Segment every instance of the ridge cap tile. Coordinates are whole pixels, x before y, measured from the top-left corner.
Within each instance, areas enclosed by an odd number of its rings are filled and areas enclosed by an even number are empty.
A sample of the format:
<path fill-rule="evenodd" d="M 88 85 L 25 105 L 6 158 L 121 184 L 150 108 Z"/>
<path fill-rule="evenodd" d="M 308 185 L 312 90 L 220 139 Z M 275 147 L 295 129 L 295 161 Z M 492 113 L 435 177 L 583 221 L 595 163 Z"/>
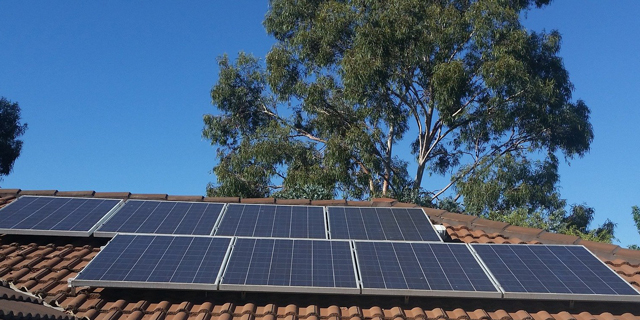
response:
<path fill-rule="evenodd" d="M 326 206 L 346 206 L 347 204 L 346 200 L 344 199 L 334 199 L 330 200 L 311 200 L 311 205 Z"/>
<path fill-rule="evenodd" d="M 443 213 L 440 216 L 441 219 L 446 220 L 461 222 L 466 224 L 467 225 L 471 225 L 474 220 L 478 219 L 478 216 L 465 214 L 449 212 L 448 211 Z"/>
<path fill-rule="evenodd" d="M 510 226 L 510 224 L 505 222 L 497 221 L 484 218 L 480 217 L 479 217 L 471 222 L 471 226 L 475 228 L 477 227 L 482 230 L 489 228 L 490 229 L 494 229 L 491 231 L 495 232 L 499 232 Z"/>
<path fill-rule="evenodd" d="M 545 232 L 544 230 L 537 228 L 523 227 L 514 225 L 510 225 L 503 229 L 500 233 L 504 236 L 518 237 L 524 240 L 529 241 L 537 239 L 541 234 Z"/>
<path fill-rule="evenodd" d="M 351 200 L 347 200 L 346 203 L 347 206 L 351 206 L 366 207 L 371 207 L 373 203 L 374 202 L 369 201 Z"/>
<path fill-rule="evenodd" d="M 0 188 L 0 194 L 3 195 L 11 194 L 12 195 L 16 195 L 20 193 L 21 191 L 21 189 L 17 188 L 12 188 L 8 189 L 4 188 Z"/>
<path fill-rule="evenodd" d="M 275 199 L 275 203 L 279 205 L 309 205 L 311 204 L 311 200 L 307 199 Z"/>
<path fill-rule="evenodd" d="M 416 204 L 412 203 L 400 202 L 394 202 L 396 203 L 392 203 L 391 206 L 397 208 L 420 208 L 420 206 Z"/>
<path fill-rule="evenodd" d="M 95 191 L 91 190 L 86 190 L 84 191 L 58 191 L 56 195 L 56 196 L 67 197 L 93 197 L 95 193 Z"/>
<path fill-rule="evenodd" d="M 240 201 L 240 203 L 251 204 L 275 204 L 276 201 L 275 198 L 242 198 Z"/>
<path fill-rule="evenodd" d="M 190 195 L 168 195 L 166 199 L 166 200 L 171 201 L 181 201 L 196 202 L 200 202 L 203 200 L 204 196 Z"/>
<path fill-rule="evenodd" d="M 597 242 L 581 239 L 575 244 L 578 245 L 582 245 L 589 249 L 591 251 L 595 253 L 595 251 L 599 251 L 603 253 L 612 254 L 618 249 L 620 248 L 620 246 L 612 244 L 607 243 Z"/>
<path fill-rule="evenodd" d="M 122 199 L 126 199 L 130 197 L 131 193 L 129 192 L 95 192 L 94 195 L 95 198 L 107 198 Z"/>
<path fill-rule="evenodd" d="M 421 207 L 422 210 L 431 218 L 440 218 L 442 214 L 443 214 L 449 211 L 438 209 L 437 209 L 425 207 Z"/>
<path fill-rule="evenodd" d="M 59 190 L 21 190 L 19 194 L 22 196 L 22 195 L 41 196 L 55 196 L 58 191 Z"/>
<path fill-rule="evenodd" d="M 206 197 L 206 196 L 201 200 L 204 202 L 223 203 L 240 203 L 240 197 Z"/>
<path fill-rule="evenodd" d="M 168 195 L 166 194 L 153 194 L 137 193 L 133 193 L 129 195 L 130 200 L 131 199 L 148 200 L 166 200 Z"/>
<path fill-rule="evenodd" d="M 397 200 L 392 198 L 380 197 L 382 198 L 372 198 L 371 201 L 375 203 L 376 202 L 385 202 L 389 203 L 393 202 L 397 202 Z"/>
<path fill-rule="evenodd" d="M 629 264 L 637 265 L 640 264 L 640 250 L 626 249 L 627 248 L 618 247 L 613 253 L 613 257 L 616 258 L 620 258 L 624 260 Z M 629 259 L 633 259 L 633 261 L 629 261 Z"/>
<path fill-rule="evenodd" d="M 539 240 L 544 243 L 563 244 L 576 244 L 581 238 L 577 236 L 568 235 L 555 233 L 551 232 L 547 232 L 545 231 L 538 235 Z"/>

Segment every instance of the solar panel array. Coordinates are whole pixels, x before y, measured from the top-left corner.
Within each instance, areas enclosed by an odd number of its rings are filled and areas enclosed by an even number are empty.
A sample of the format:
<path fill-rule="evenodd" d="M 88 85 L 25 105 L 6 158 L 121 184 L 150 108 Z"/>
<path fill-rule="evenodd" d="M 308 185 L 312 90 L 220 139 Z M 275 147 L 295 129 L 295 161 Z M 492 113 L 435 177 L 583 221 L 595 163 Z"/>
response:
<path fill-rule="evenodd" d="M 210 235 L 225 205 L 216 203 L 152 201 L 130 200 L 95 232 L 95 236 L 112 237 L 118 233 L 176 234 L 193 235 Z"/>
<path fill-rule="evenodd" d="M 109 243 L 71 283 L 75 286 L 162 288 L 217 290 L 217 280 L 232 238 L 214 237 L 128 235 L 118 234 Z"/>
<path fill-rule="evenodd" d="M 429 219 L 421 209 L 332 207 L 325 212 L 323 207 L 311 206 L 256 205 L 234 204 L 228 205 L 199 202 L 183 202 L 130 200 L 126 202 L 110 199 L 23 196 L 0 210 L 0 233 L 72 236 L 115 236 L 79 275 L 69 282 L 75 286 L 128 287 L 218 290 L 263 291 L 438 296 L 529 299 L 545 299 L 619 301 L 640 301 L 640 293 L 582 246 L 461 244 L 443 243 L 435 231 Z"/>
<path fill-rule="evenodd" d="M 501 294 L 465 244 L 414 242 L 366 242 L 356 241 L 355 244 L 362 283 L 363 293 L 376 294 L 416 295 L 468 297 L 500 297 Z"/>
<path fill-rule="evenodd" d="M 309 206 L 290 206 L 230 204 L 228 206 L 215 235 L 226 236 L 267 237 L 299 238 L 326 239 L 323 207 Z"/>
<path fill-rule="evenodd" d="M 264 291 L 310 292 L 345 293 L 359 293 L 350 245 L 348 241 L 332 241 L 326 240 L 238 238 L 235 244 L 220 286 L 221 290 Z"/>
<path fill-rule="evenodd" d="M 55 197 L 44 197 L 22 196 L 0 210 L 0 233 L 11 234 L 69 235 L 84 236 L 89 236 L 101 221 L 108 216 L 121 201 L 110 199 L 98 199 Z"/>
<path fill-rule="evenodd" d="M 387 240 L 392 241 L 396 240 L 415 241 L 441 241 L 429 219 L 421 208 L 368 208 L 346 207 L 328 207 L 328 214 L 329 226 L 330 234 L 332 239 L 377 240 Z"/>
<path fill-rule="evenodd" d="M 506 298 L 530 298 L 553 299 L 588 300 L 600 299 L 618 301 L 626 300 L 637 301 L 639 293 L 628 283 L 621 278 L 585 248 L 581 246 L 549 245 L 484 245 L 474 244 L 473 247 L 503 289 Z"/>

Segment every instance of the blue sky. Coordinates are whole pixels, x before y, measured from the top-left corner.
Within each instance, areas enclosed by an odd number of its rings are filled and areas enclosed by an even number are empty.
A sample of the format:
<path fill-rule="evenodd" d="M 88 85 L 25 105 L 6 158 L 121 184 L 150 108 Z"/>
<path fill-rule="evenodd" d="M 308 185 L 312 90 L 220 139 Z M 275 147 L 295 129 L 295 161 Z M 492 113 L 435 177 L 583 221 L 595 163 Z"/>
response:
<path fill-rule="evenodd" d="M 0 185 L 5 188 L 112 191 L 128 191 L 137 193 L 204 194 L 206 184 L 215 179 L 209 172 L 215 163 L 215 149 L 201 138 L 202 115 L 216 111 L 210 104 L 209 91 L 217 78 L 216 57 L 224 53 L 234 55 L 241 50 L 263 57 L 273 43 L 261 25 L 268 2 L 255 0 L 170 2 L 166 1 L 63 1 L 4 1 L 0 6 L 0 95 L 20 103 L 23 120 L 30 126 L 25 135 L 23 151 L 12 172 Z M 609 218 L 618 223 L 617 236 L 623 246 L 640 242 L 630 215 L 630 206 L 640 203 L 640 167 L 637 160 L 640 154 L 640 111 L 636 97 L 640 88 L 640 38 L 635 34 L 640 28 L 640 1 L 605 2 L 572 0 L 555 2 L 543 9 L 529 12 L 524 24 L 534 31 L 558 29 L 563 36 L 561 56 L 576 88 L 573 97 L 583 99 L 591 109 L 595 138 L 588 155 L 561 167 L 561 195 L 571 203 L 586 203 L 596 209 L 596 224 Z"/>

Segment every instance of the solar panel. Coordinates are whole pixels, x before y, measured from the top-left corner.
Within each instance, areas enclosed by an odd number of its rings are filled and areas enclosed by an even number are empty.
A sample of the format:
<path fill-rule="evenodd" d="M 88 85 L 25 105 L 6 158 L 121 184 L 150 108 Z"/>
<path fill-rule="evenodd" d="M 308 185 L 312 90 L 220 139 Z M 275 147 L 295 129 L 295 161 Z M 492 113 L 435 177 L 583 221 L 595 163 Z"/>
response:
<path fill-rule="evenodd" d="M 76 278 L 69 281 L 71 286 L 125 287 L 134 288 L 198 289 L 205 290 L 217 290 L 217 281 L 222 265 L 230 250 L 231 239 L 222 237 L 181 236 L 128 235 L 118 234 L 107 245 L 79 274 Z"/>
<path fill-rule="evenodd" d="M 346 207 L 328 207 L 328 214 L 330 239 L 380 240 L 415 241 L 434 241 L 441 242 L 441 239 L 435 231 L 429 219 L 421 208 L 368 208 Z"/>
<path fill-rule="evenodd" d="M 326 293 L 360 293 L 356 278 L 356 273 L 351 251 L 351 247 L 349 241 L 340 241 L 297 239 L 238 238 L 235 243 L 220 285 L 220 290 L 261 291 L 303 292 Z"/>
<path fill-rule="evenodd" d="M 474 244 L 472 246 L 502 288 L 505 298 L 542 299 L 585 300 L 640 301 L 640 293 L 586 249 L 582 246 L 550 245 L 492 245 Z"/>
<path fill-rule="evenodd" d="M 215 225 L 219 217 L 224 205 L 216 203 L 159 201 L 130 200 L 94 233 L 99 237 L 111 237 L 118 233 L 176 234 L 191 235 L 211 235 Z"/>
<path fill-rule="evenodd" d="M 107 218 L 121 202 L 120 200 L 108 199 L 82 198 L 22 196 L 0 210 L 0 233 L 9 234 L 28 234 L 74 236 L 89 236 L 102 221 Z"/>
<path fill-rule="evenodd" d="M 490 278 L 465 244 L 417 242 L 389 242 L 355 241 L 356 253 L 362 287 L 362 294 L 436 296 L 500 298 L 501 294 Z"/>
<path fill-rule="evenodd" d="M 261 237 L 304 238 L 326 239 L 326 229 L 324 219 L 323 207 L 311 206 L 260 205 L 230 204 L 227 208 L 218 228 L 214 235 L 228 236 Z"/>

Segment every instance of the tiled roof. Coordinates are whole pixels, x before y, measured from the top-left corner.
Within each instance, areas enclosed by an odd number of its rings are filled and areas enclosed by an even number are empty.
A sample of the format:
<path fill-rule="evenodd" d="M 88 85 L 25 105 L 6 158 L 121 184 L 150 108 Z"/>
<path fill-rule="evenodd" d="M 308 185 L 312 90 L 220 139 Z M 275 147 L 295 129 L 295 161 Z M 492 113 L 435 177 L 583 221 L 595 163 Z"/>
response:
<path fill-rule="evenodd" d="M 73 316 L 60 310 L 55 309 L 49 306 L 43 305 L 43 301 L 41 299 L 1 286 L 0 287 L 0 319 L 40 319 L 63 320 L 69 320 L 74 318 Z"/>
<path fill-rule="evenodd" d="M 497 299 L 414 298 L 367 296 L 326 295 L 314 294 L 235 293 L 190 291 L 91 288 L 78 288 L 74 291 L 67 286 L 67 280 L 77 275 L 99 251 L 108 239 L 4 235 L 0 237 L 0 281 L 14 289 L 40 297 L 49 305 L 62 309 L 80 318 L 92 320 L 140 319 L 257 320 L 436 320 L 440 319 L 473 320 L 640 320 L 640 303 L 633 303 L 501 300 Z M 519 227 L 466 215 L 424 208 L 434 223 L 445 225 L 452 241 L 475 243 L 557 243 L 585 245 L 633 286 L 640 290 L 640 251 L 628 250 L 615 245 L 595 243 L 570 236 L 554 234 L 537 229 Z M 165 200 L 170 201 L 192 201 L 266 203 L 301 205 L 414 206 L 389 199 L 375 199 L 371 201 L 350 201 L 338 200 L 322 201 L 266 199 L 215 198 L 183 196 L 131 194 L 127 192 L 105 193 L 91 191 L 67 192 L 53 190 L 27 191 L 16 189 L 0 189 L 0 207 L 21 195 L 42 195 Z"/>

